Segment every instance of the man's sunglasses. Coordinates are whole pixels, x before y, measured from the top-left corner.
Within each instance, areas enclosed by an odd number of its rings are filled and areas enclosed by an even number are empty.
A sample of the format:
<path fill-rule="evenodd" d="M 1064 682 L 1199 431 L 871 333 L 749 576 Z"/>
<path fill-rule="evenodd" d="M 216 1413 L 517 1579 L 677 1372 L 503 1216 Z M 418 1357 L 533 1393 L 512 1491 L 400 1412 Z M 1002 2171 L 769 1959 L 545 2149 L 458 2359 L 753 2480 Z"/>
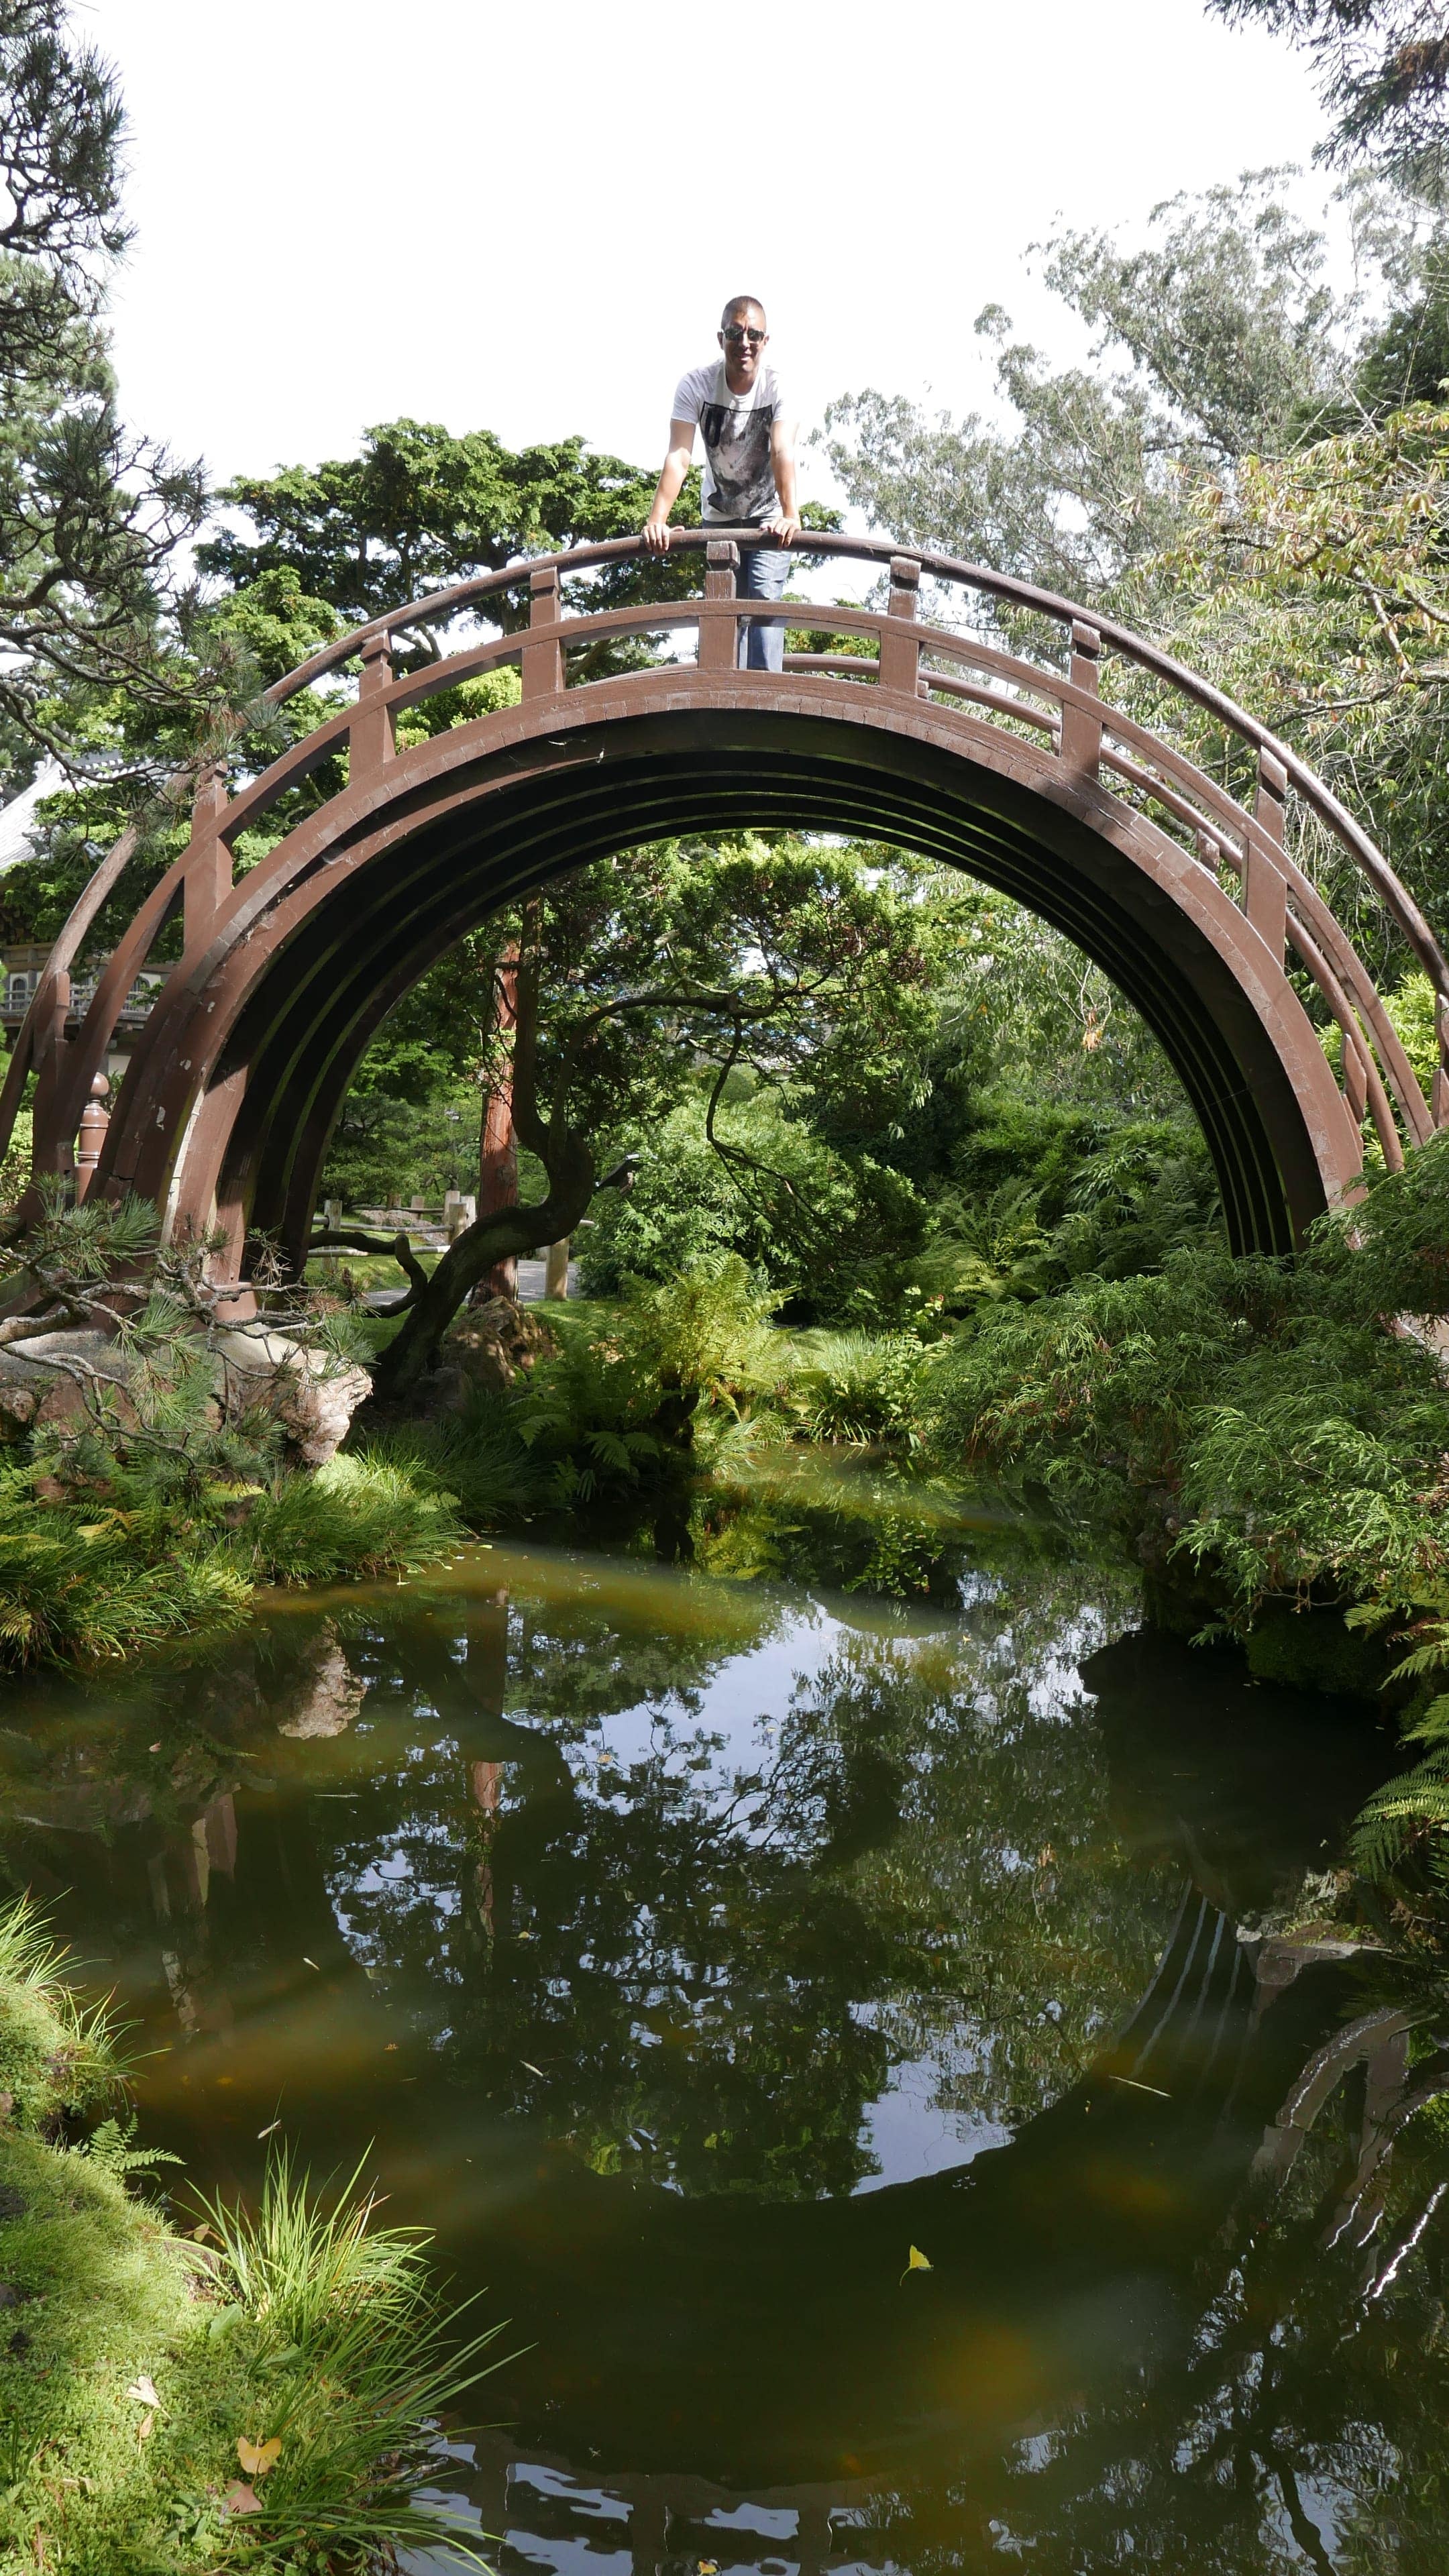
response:
<path fill-rule="evenodd" d="M 761 345 L 768 335 L 765 330 L 751 327 L 739 326 L 724 326 L 722 335 L 727 344 L 738 345 L 746 341 L 755 346 Z"/>

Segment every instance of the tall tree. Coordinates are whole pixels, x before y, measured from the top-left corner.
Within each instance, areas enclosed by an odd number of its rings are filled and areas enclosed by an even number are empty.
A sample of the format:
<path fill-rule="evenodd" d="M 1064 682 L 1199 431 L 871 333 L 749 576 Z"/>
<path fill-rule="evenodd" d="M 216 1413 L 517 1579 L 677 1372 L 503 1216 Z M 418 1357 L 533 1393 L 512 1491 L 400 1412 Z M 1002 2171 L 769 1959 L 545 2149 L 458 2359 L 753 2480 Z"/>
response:
<path fill-rule="evenodd" d="M 1182 525 L 1197 478 L 1255 450 L 1278 450 L 1343 392 L 1351 377 L 1353 309 L 1326 286 L 1324 236 L 1298 220 L 1275 191 L 1281 174 L 1268 172 L 1157 207 L 1140 249 L 1125 249 L 1109 232 L 1061 230 L 1039 247 L 1044 282 L 1097 337 L 1089 363 L 1054 370 L 1033 347 L 1015 340 L 1002 308 L 988 305 L 975 327 L 994 347 L 1004 422 L 936 415 L 872 389 L 839 398 L 826 412 L 827 451 L 853 505 L 907 543 L 939 546 L 1081 599 L 1101 599 L 1129 568 L 1151 559 Z"/>
<path fill-rule="evenodd" d="M 923 1035 L 928 1016 L 927 922 L 898 877 L 845 851 L 785 840 L 728 845 L 664 843 L 583 868 L 513 914 L 503 912 L 471 942 L 474 989 L 492 994 L 492 974 L 516 947 L 516 1020 L 511 1053 L 511 1116 L 520 1142 L 543 1168 L 543 1195 L 481 1213 L 442 1257 L 377 1367 L 380 1393 L 407 1399 L 434 1364 L 441 1337 L 472 1289 L 498 1261 L 571 1236 L 601 1187 L 628 1179 L 626 1170 L 605 1170 L 614 1139 L 662 1117 L 678 1096 L 682 1079 L 707 1068 L 711 1114 L 737 1069 L 778 1080 L 804 1074 L 815 1091 L 849 1096 L 873 1082 L 900 1087 L 902 1052 Z M 791 1193 L 788 1180 L 735 1155 L 746 1185 Z"/>
<path fill-rule="evenodd" d="M 348 620 L 360 621 L 522 556 L 634 535 L 647 513 L 654 477 L 615 457 L 594 451 L 578 436 L 513 452 L 488 429 L 455 435 L 441 425 L 403 418 L 368 429 L 357 456 L 235 481 L 220 497 L 251 522 L 251 534 L 222 529 L 197 551 L 202 571 L 240 589 L 264 573 L 286 570 Z M 590 589 L 593 605 L 617 605 L 684 596 L 699 580 L 697 558 L 683 555 L 611 566 Z M 687 524 L 698 517 L 698 477 L 692 477 L 682 516 Z M 522 612 L 501 597 L 489 610 L 506 627 Z"/>
<path fill-rule="evenodd" d="M 108 273 L 128 241 L 120 210 L 124 118 L 114 74 L 96 50 L 71 32 L 62 0 L 0 0 L 0 370 L 0 762 L 22 774 L 46 751 L 73 762 L 97 702 L 121 690 L 139 707 L 199 710 L 209 695 L 194 666 L 179 664 L 168 646 L 167 617 L 180 603 L 175 550 L 200 524 L 204 499 L 200 473 L 123 425 L 100 318 Z"/>
<path fill-rule="evenodd" d="M 1372 154 L 1398 179 L 1439 191 L 1449 173 L 1449 30 L 1441 0 L 1208 0 L 1211 8 L 1234 24 L 1257 23 L 1287 35 L 1307 51 L 1318 76 L 1322 101 L 1335 121 L 1318 157 L 1344 164 Z"/>

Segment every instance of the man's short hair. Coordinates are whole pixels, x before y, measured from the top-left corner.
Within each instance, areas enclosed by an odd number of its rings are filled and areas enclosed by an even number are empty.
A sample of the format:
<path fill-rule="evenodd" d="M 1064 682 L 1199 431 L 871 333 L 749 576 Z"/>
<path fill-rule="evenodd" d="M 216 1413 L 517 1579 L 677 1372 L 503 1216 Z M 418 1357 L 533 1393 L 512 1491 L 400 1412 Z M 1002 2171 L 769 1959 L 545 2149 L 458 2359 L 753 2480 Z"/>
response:
<path fill-rule="evenodd" d="M 739 295 L 729 299 L 723 308 L 720 328 L 726 327 L 733 317 L 747 310 L 755 310 L 760 314 L 762 322 L 767 319 L 764 307 L 759 298 L 749 295 Z"/>

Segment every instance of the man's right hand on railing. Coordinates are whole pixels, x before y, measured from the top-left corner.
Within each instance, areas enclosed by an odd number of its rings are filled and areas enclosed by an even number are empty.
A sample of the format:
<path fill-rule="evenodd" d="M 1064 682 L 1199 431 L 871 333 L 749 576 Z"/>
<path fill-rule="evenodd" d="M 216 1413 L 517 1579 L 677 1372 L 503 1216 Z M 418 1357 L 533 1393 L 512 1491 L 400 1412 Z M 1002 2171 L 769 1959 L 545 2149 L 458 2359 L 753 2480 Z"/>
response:
<path fill-rule="evenodd" d="M 642 530 L 642 541 L 646 550 L 660 554 L 668 552 L 671 532 L 666 518 L 656 511 L 651 513 Z"/>

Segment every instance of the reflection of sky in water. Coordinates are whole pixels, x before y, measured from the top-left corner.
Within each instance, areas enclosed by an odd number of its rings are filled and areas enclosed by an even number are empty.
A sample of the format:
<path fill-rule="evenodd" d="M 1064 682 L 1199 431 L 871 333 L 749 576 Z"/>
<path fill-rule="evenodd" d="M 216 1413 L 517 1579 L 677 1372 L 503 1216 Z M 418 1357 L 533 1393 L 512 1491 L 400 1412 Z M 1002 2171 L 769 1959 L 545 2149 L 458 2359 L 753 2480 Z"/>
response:
<path fill-rule="evenodd" d="M 730 1656 L 690 1699 L 648 1700 L 610 1715 L 573 1757 L 578 1768 L 587 1772 L 601 1745 L 620 1767 L 646 1760 L 659 1749 L 661 1722 L 690 1735 L 696 1731 L 722 1739 L 715 1772 L 696 1774 L 696 1786 L 702 1796 L 708 1784 L 717 1794 L 726 1787 L 732 1767 L 756 1764 L 770 1737 L 760 1728 L 760 1719 L 783 1719 L 800 1681 L 827 1661 L 845 1632 L 838 1623 L 819 1614 L 789 1617 L 764 1642 Z"/>
<path fill-rule="evenodd" d="M 982 2152 L 1006 2144 L 1013 2131 L 999 2123 L 942 2108 L 936 2100 L 942 2073 L 936 2060 L 918 2060 L 897 2066 L 890 2088 L 866 2109 L 862 2131 L 880 2171 L 863 2179 L 858 2189 L 871 2190 L 921 2177 L 966 2163 Z"/>
<path fill-rule="evenodd" d="M 1051 1641 L 1035 1640 L 1034 1668 L 1025 1672 L 995 1584 L 975 1586 L 974 1616 L 954 1629 L 902 1606 L 876 1618 L 837 1615 L 816 1598 L 772 1599 L 764 1636 L 748 1627 L 720 1637 L 714 1663 L 676 1689 L 664 1677 L 629 1705 L 588 1719 L 581 1734 L 553 1714 L 548 1684 L 550 1641 L 567 1638 L 579 1617 L 623 1679 L 634 1638 L 650 1631 L 651 1586 L 631 1568 L 625 1596 L 607 1604 L 598 1597 L 597 1562 L 562 1557 L 533 1566 L 546 1577 L 534 1600 L 509 1567 L 507 1722 L 554 1740 L 586 1799 L 623 1812 L 637 1793 L 630 1770 L 663 1771 L 702 1815 L 730 1809 L 732 1835 L 756 1846 L 776 1835 L 781 1819 L 769 1776 L 799 1717 L 865 1654 L 874 1687 L 909 1686 L 923 1673 L 940 1720 L 995 1730 L 1016 1694 L 1037 1721 L 1070 1725 L 1085 1703 L 1077 1663 L 1103 1635 L 1095 1605 L 1067 1617 Z M 868 2192 L 967 2164 L 1013 2134 L 991 2104 L 960 2107 L 949 2098 L 962 2077 L 990 2081 L 991 2042 L 972 2014 L 954 2036 L 941 2029 L 933 2056 L 921 2053 L 910 1982 L 894 1991 L 908 2024 L 898 2035 L 874 2002 L 851 2008 L 858 2023 L 884 2028 L 887 2048 L 907 2046 L 880 2094 L 862 2103 L 857 2139 L 866 2168 L 853 2187 Z M 460 1909 L 452 1832 L 414 1816 L 406 1838 L 383 1835 L 331 1888 L 334 1920 L 353 1956 L 367 1966 L 386 1957 L 386 1940 L 352 1908 L 370 1898 L 430 1913 L 441 1929 Z M 644 2002 L 690 2010 L 675 1987 L 692 1973 L 687 1955 L 671 1946 L 657 1958 Z M 383 1714 L 384 1765 L 403 1773 L 448 1751 L 398 1740 L 396 1699 Z M 504 1756 L 493 1790 L 500 1813 L 531 1794 L 525 1767 Z M 648 1898 L 640 1894 L 636 1910 L 641 1966 L 662 1933 Z M 1032 1872 L 1036 1858 L 997 1838 L 993 1865 L 1008 1874 Z M 582 1950 L 565 1978 L 548 1979 L 541 1990 L 561 2001 L 596 1962 Z M 693 1613 L 685 1631 L 709 1625 L 709 1584 L 684 1594 Z M 655 2031 L 637 2022 L 631 2035 L 642 2060 L 661 2044 Z M 426 1692 L 414 1689 L 407 1705 L 421 1723 L 437 1717 Z M 449 1659 L 467 1668 L 470 1639 L 463 1631 L 448 1640 Z M 736 1797 L 741 1774 L 763 1774 L 765 1792 Z M 359 1746 L 371 1732 L 365 1709 L 353 1735 Z M 452 1983 L 456 1969 L 440 1955 L 438 1972 Z M 657 2167 L 654 2182 L 679 2188 Z"/>

